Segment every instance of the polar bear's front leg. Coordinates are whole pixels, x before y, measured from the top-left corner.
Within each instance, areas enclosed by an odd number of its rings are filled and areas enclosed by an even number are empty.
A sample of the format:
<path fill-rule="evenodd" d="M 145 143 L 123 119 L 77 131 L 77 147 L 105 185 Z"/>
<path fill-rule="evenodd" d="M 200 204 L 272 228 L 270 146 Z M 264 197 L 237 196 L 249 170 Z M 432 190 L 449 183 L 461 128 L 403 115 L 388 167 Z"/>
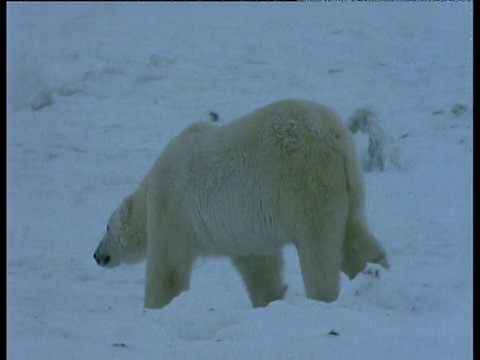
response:
<path fill-rule="evenodd" d="M 189 288 L 190 277 L 193 264 L 193 258 L 185 259 L 174 264 L 166 258 L 160 257 L 153 261 L 147 258 L 147 266 L 145 288 L 144 307 L 150 309 L 161 308 L 167 305 L 178 295 Z M 163 264 L 157 263 L 162 261 Z"/>
<path fill-rule="evenodd" d="M 188 289 L 193 265 L 195 257 L 188 245 L 188 240 L 184 232 L 178 231 L 178 227 L 169 224 L 170 228 L 166 226 L 161 230 L 161 223 L 148 227 L 147 258 L 144 304 L 145 308 L 162 308 L 168 304 L 177 296 L 182 292 Z"/>
<path fill-rule="evenodd" d="M 282 278 L 283 260 L 283 255 L 281 251 L 268 255 L 260 255 L 238 256 L 232 258 L 233 263 L 240 273 L 247 288 L 248 293 L 252 303 L 253 307 L 265 307 L 272 301 L 283 299 L 287 286 L 283 284 Z"/>

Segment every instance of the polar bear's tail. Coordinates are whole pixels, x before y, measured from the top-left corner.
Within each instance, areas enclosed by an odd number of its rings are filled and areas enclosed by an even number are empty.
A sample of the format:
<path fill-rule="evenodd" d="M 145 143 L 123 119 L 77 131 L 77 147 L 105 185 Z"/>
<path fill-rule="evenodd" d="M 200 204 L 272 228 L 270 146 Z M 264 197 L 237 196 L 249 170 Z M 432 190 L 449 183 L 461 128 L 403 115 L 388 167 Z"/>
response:
<path fill-rule="evenodd" d="M 368 228 L 365 215 L 365 192 L 362 172 L 359 166 L 352 137 L 345 128 L 347 138 L 344 159 L 345 173 L 347 181 L 347 190 L 349 194 L 349 210 L 346 227 L 346 232 L 344 246 L 344 254 L 343 271 L 351 278 L 355 277 L 358 273 L 364 270 L 367 262 L 379 264 L 385 268 L 389 268 L 389 264 L 387 258 L 384 248 Z"/>

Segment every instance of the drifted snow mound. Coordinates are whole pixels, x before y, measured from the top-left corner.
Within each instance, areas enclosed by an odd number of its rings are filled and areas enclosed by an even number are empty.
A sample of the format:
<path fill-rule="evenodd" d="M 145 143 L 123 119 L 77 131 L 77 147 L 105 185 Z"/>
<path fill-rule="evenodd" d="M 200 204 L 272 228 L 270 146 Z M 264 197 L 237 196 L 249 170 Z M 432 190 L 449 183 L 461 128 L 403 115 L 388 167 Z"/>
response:
<path fill-rule="evenodd" d="M 359 131 L 368 136 L 368 147 L 362 155 L 362 167 L 365 172 L 369 172 L 378 171 L 382 172 L 391 168 L 401 170 L 400 157 L 400 148 L 396 145 L 394 141 L 380 126 L 378 117 L 374 114 L 372 110 L 368 108 L 359 108 L 354 113 L 347 121 L 347 126 L 354 135 Z"/>
<path fill-rule="evenodd" d="M 7 69 L 7 103 L 14 111 L 26 108 L 33 110 L 38 110 L 54 103 L 53 92 L 39 68 L 32 60 L 28 60 L 25 56 L 20 56 L 16 58 L 9 58 Z"/>

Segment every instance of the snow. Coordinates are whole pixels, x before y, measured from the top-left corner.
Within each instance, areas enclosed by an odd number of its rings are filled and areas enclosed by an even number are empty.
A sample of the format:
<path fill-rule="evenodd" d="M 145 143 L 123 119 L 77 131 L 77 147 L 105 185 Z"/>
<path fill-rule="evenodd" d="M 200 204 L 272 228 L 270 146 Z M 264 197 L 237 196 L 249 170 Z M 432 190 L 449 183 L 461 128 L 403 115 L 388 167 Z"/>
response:
<path fill-rule="evenodd" d="M 10 3 L 7 7 L 7 358 L 12 359 L 461 359 L 473 358 L 473 186 L 472 3 L 257 3 Z M 220 125 L 269 102 L 289 97 L 305 98 L 329 105 L 345 120 L 359 107 L 373 108 L 385 132 L 395 141 L 401 152 L 402 169 L 365 173 L 368 218 L 372 231 L 382 240 L 389 254 L 392 267 L 389 271 L 373 266 L 352 281 L 343 276 L 339 300 L 329 304 L 306 299 L 295 248 L 285 247 L 285 279 L 289 286 L 285 299 L 260 309 L 253 309 L 240 279 L 227 258 L 199 259 L 195 266 L 190 289 L 161 310 L 143 310 L 143 287 L 145 264 L 107 271 L 96 265 L 92 255 L 103 234 L 108 217 L 124 196 L 134 191 L 168 141 L 188 124 L 200 120 L 210 121 L 209 112 L 217 112 Z M 356 135 L 359 158 L 367 145 L 366 139 Z"/>

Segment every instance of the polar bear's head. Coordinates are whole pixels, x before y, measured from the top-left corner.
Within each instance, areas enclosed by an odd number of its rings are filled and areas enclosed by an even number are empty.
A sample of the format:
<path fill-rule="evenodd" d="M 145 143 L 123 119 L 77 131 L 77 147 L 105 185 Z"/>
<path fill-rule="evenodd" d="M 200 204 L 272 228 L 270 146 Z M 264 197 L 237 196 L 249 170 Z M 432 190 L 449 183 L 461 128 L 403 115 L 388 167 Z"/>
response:
<path fill-rule="evenodd" d="M 132 197 L 128 197 L 122 201 L 121 205 L 113 212 L 107 224 L 106 231 L 94 254 L 94 258 L 99 266 L 110 268 L 115 268 L 123 263 L 130 264 L 138 263 L 145 258 L 146 250 L 146 231 L 142 226 L 143 222 L 136 221 L 139 216 L 135 216 Z"/>

